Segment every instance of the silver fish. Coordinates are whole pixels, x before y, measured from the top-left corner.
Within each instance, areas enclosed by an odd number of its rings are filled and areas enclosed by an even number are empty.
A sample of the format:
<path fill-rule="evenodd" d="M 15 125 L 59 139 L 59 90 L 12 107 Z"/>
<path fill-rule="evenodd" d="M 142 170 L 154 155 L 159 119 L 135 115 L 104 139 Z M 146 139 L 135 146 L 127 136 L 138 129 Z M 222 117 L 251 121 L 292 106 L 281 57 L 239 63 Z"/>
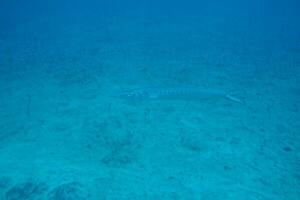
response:
<path fill-rule="evenodd" d="M 120 94 L 119 97 L 134 100 L 160 100 L 164 99 L 173 100 L 181 100 L 179 99 L 186 100 L 197 100 L 215 98 L 223 98 L 236 102 L 241 103 L 243 102 L 239 99 L 229 94 L 223 92 L 212 90 L 208 90 L 195 87 L 179 87 L 169 88 L 151 87 L 147 87 L 145 88 L 141 88 L 125 91 Z"/>

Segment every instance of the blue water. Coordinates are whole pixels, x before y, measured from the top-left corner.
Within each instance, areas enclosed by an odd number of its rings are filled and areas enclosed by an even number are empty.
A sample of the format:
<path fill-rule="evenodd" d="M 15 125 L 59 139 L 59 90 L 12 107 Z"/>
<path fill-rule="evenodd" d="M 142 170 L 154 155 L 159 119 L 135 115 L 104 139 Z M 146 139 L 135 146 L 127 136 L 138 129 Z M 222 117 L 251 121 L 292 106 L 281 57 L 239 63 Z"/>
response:
<path fill-rule="evenodd" d="M 199 200 L 300 200 L 300 30 L 300 2 L 295 0 L 229 1 L 214 0 L 210 1 L 133 0 L 89 1 L 70 0 L 22 1 L 0 1 L 0 199 L 7 200 L 112 200 L 139 199 L 154 200 L 158 199 Z"/>

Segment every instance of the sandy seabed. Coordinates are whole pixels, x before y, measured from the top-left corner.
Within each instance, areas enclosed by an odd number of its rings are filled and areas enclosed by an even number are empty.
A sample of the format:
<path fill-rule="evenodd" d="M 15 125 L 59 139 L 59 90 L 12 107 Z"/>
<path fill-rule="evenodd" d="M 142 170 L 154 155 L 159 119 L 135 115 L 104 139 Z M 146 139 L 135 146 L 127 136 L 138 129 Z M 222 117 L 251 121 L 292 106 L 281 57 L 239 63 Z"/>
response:
<path fill-rule="evenodd" d="M 278 45 L 271 46 L 272 41 L 263 42 L 259 35 L 248 35 L 243 29 L 236 31 L 234 35 L 214 29 L 216 23 L 195 25 L 190 21 L 183 21 L 176 24 L 160 22 L 143 23 L 128 19 L 121 23 L 115 22 L 97 26 L 89 25 L 56 27 L 55 31 L 48 27 L 55 26 L 49 21 L 47 31 L 33 32 L 33 26 L 46 26 L 43 20 L 20 27 L 21 37 L 16 34 L 0 41 L 2 54 L 1 59 L 0 86 L 0 199 L 10 200 L 23 199 L 77 200 L 94 199 L 143 199 L 256 200 L 298 200 L 300 195 L 299 113 L 300 87 L 300 51 Z M 117 98 L 121 91 L 150 85 L 161 86 L 176 86 L 189 85 L 232 93 L 243 100 L 241 104 L 222 99 L 191 100 L 134 100 Z"/>

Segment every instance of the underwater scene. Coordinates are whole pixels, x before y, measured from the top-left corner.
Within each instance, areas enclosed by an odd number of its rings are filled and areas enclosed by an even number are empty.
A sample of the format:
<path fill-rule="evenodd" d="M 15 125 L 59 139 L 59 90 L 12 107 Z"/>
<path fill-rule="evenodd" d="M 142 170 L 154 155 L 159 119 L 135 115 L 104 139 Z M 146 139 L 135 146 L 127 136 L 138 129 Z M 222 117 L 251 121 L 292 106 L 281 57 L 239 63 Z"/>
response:
<path fill-rule="evenodd" d="M 159 0 L 30 0 L 26 1 L 2 0 L 0 4 L 0 200 L 300 200 L 300 0 L 228 0 Z"/>

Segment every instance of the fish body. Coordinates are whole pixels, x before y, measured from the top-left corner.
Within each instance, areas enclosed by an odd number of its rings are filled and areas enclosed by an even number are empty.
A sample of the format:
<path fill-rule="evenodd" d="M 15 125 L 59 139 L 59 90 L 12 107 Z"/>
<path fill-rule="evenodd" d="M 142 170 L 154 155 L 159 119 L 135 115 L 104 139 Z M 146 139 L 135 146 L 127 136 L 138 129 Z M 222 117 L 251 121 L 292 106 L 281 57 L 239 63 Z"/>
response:
<path fill-rule="evenodd" d="M 223 92 L 212 90 L 207 90 L 195 87 L 189 87 L 179 88 L 181 87 L 173 88 L 147 87 L 149 88 L 140 88 L 127 91 L 123 92 L 120 96 L 120 97 L 128 99 L 137 100 L 160 100 L 164 99 L 175 100 L 197 100 L 215 98 L 224 98 L 232 101 L 241 103 L 241 100 L 235 97 Z"/>

